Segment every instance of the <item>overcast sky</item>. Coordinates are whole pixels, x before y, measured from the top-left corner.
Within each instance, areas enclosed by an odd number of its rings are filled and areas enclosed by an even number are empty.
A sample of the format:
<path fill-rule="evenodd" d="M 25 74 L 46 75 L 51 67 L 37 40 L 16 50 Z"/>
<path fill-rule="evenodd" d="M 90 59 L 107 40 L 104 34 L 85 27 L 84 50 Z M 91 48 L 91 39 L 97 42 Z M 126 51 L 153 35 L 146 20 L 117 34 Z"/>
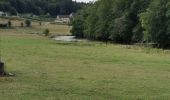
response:
<path fill-rule="evenodd" d="M 82 2 L 86 2 L 93 1 L 97 1 L 95 0 L 74 0 L 72 1 Z"/>

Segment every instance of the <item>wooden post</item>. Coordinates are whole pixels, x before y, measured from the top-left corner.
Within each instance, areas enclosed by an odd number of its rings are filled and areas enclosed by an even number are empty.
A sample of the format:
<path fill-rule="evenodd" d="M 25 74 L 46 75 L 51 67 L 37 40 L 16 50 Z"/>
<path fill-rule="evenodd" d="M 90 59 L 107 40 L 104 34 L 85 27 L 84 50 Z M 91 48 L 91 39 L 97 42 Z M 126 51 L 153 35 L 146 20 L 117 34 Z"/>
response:
<path fill-rule="evenodd" d="M 4 69 L 4 63 L 2 62 L 0 62 L 0 75 L 4 75 L 5 74 Z"/>

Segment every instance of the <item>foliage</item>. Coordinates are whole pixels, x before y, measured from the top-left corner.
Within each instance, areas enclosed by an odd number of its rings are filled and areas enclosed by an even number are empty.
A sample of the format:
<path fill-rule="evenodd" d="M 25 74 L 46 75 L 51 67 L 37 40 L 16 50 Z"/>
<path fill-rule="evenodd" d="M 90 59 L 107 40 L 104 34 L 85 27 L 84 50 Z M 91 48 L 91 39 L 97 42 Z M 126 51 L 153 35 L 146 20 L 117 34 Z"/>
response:
<path fill-rule="evenodd" d="M 117 43 L 130 44 L 137 43 L 141 42 L 154 43 L 158 45 L 158 47 L 165 48 L 170 47 L 170 1 L 168 0 L 106 0 L 100 0 L 95 3 L 83 9 L 83 10 L 79 11 L 77 15 L 73 21 L 73 30 L 75 31 L 72 31 L 73 35 L 79 36 L 80 35 L 86 38 L 94 40 L 109 41 L 115 42 Z M 83 17 L 85 12 L 86 14 L 87 12 L 87 16 Z M 76 31 L 76 27 L 80 27 L 77 29 L 80 31 Z"/>
<path fill-rule="evenodd" d="M 85 26 L 84 28 L 85 20 L 87 18 L 88 14 L 85 9 L 80 11 L 76 14 L 76 15 L 72 20 L 72 24 L 73 26 L 71 32 L 72 34 L 73 32 L 73 36 L 74 35 L 78 38 L 84 38 L 85 37 L 84 34 L 84 30 Z"/>
<path fill-rule="evenodd" d="M 141 20 L 143 24 L 143 28 L 145 29 L 145 33 L 147 37 L 148 35 L 148 40 L 149 42 L 153 42 L 157 44 L 159 46 L 157 47 L 165 48 L 169 48 L 170 46 L 170 36 L 169 25 L 170 19 L 169 10 L 170 2 L 167 0 L 155 0 L 149 7 L 146 12 L 142 13 L 141 16 Z"/>
<path fill-rule="evenodd" d="M 111 41 L 120 43 L 124 43 L 128 44 L 132 42 L 137 42 L 141 41 L 143 35 L 141 26 L 140 25 L 138 14 L 144 11 L 147 8 L 144 6 L 148 5 L 147 1 L 145 0 L 131 0 L 127 1 L 121 0 L 100 0 L 93 5 L 91 5 L 84 9 L 80 11 L 83 16 L 84 12 L 88 12 L 88 16 L 82 18 L 80 14 L 73 20 L 73 28 L 77 27 L 76 24 L 74 26 L 74 23 L 77 23 L 77 19 L 81 19 L 84 21 L 81 25 L 81 23 L 77 26 L 83 26 L 84 28 L 83 30 L 85 38 L 91 39 L 95 39 L 105 41 L 111 40 Z M 75 32 L 74 30 L 73 34 L 80 34 Z M 138 35 L 139 33 L 139 37 Z"/>
<path fill-rule="evenodd" d="M 2 1 L 2 0 L 0 2 L 0 11 L 9 12 L 13 15 L 17 15 L 17 13 L 23 14 L 28 13 L 38 15 L 46 15 L 48 13 L 53 17 L 59 14 L 69 14 L 73 12 L 75 12 L 81 8 L 86 4 L 82 3 L 78 3 L 71 0 L 6 0 Z"/>
<path fill-rule="evenodd" d="M 7 28 L 8 26 L 8 24 L 0 24 L 0 28 Z"/>
<path fill-rule="evenodd" d="M 12 22 L 9 20 L 7 24 L 8 24 L 8 27 L 11 27 L 12 26 Z"/>
<path fill-rule="evenodd" d="M 25 25 L 28 27 L 32 26 L 31 25 L 31 21 L 29 20 L 25 20 Z"/>
<path fill-rule="evenodd" d="M 22 22 L 20 23 L 21 27 L 24 27 L 24 23 Z"/>
<path fill-rule="evenodd" d="M 49 36 L 50 32 L 49 29 L 45 29 L 43 32 L 43 33 L 45 36 Z"/>

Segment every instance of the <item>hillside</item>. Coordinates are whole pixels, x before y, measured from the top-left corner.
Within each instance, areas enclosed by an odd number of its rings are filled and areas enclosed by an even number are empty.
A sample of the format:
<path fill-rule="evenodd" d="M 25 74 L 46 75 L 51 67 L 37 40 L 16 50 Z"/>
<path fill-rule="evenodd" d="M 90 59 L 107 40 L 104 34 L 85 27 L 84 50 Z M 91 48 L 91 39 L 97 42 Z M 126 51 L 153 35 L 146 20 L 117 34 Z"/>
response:
<path fill-rule="evenodd" d="M 16 15 L 18 13 L 22 14 L 29 13 L 37 15 L 51 15 L 51 17 L 53 17 L 59 14 L 69 14 L 73 12 L 75 12 L 83 7 L 84 4 L 82 3 L 73 2 L 72 0 L 1 0 L 0 5 L 0 11 L 8 12 L 13 15 Z"/>
<path fill-rule="evenodd" d="M 15 77 L 0 77 L 0 99 L 3 100 L 71 100 L 139 100 L 170 100 L 170 79 L 170 50 L 165 50 L 148 48 L 144 48 L 136 46 L 130 46 L 110 44 L 106 45 L 105 43 L 91 41 L 71 42 L 67 42 L 57 41 L 50 39 L 46 37 L 35 34 L 28 34 L 32 31 L 41 31 L 48 27 L 51 31 L 53 30 L 57 33 L 64 33 L 70 29 L 64 26 L 49 24 L 48 26 L 44 26 L 45 24 L 41 26 L 37 25 L 39 23 L 33 22 L 33 26 L 29 28 L 20 28 L 20 27 L 12 29 L 0 29 L 1 44 L 0 48 L 2 52 L 1 58 L 6 64 L 6 70 L 15 74 Z M 18 21 L 13 20 L 13 25 L 17 25 Z"/>

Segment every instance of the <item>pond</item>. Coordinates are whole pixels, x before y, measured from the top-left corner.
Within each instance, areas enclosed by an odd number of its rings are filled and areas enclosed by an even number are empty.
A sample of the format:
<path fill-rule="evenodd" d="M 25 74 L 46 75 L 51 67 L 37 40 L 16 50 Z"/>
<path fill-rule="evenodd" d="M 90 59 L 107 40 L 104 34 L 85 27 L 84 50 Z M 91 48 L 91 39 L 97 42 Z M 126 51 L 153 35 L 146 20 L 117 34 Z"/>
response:
<path fill-rule="evenodd" d="M 75 42 L 82 41 L 80 39 L 76 39 L 75 36 L 56 36 L 54 39 L 58 41 L 62 41 L 71 42 Z"/>

